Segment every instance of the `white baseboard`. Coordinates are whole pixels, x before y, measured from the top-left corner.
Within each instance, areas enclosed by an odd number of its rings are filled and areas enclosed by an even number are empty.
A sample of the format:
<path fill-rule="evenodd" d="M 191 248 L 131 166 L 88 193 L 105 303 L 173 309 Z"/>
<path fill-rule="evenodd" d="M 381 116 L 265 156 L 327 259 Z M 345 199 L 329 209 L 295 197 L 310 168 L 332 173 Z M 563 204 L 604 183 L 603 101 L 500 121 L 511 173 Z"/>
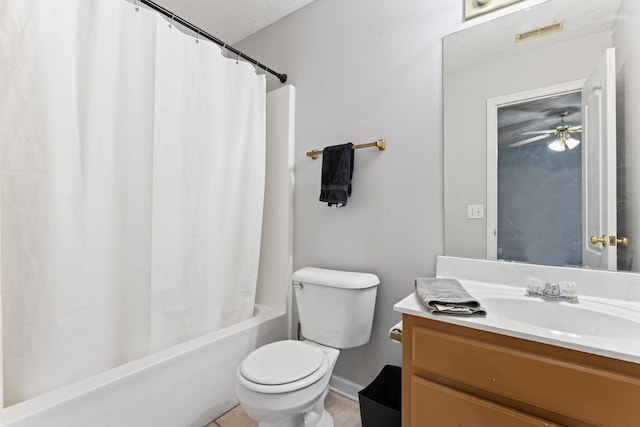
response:
<path fill-rule="evenodd" d="M 365 387 L 344 378 L 334 375 L 333 374 L 330 383 L 330 389 L 336 393 L 355 401 L 358 401 L 358 392 L 362 390 Z"/>

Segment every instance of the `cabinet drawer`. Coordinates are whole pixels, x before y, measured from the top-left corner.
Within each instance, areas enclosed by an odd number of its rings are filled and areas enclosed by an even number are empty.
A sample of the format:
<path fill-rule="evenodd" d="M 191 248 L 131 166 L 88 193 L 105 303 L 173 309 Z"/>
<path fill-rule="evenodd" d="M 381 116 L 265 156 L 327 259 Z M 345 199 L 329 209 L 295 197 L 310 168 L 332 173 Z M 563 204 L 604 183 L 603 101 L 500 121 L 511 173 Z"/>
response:
<path fill-rule="evenodd" d="M 557 426 L 555 424 L 491 402 L 418 377 L 413 376 L 411 380 L 412 395 L 412 409 L 411 427 L 424 427 L 428 426 L 449 427 L 505 426 L 514 427 L 549 426 Z"/>
<path fill-rule="evenodd" d="M 534 353 L 517 350 L 486 342 L 415 326 L 413 330 L 414 345 L 412 355 L 413 369 L 467 385 L 579 420 L 606 426 L 635 426 L 640 418 L 640 379 L 590 367 L 572 364 Z"/>

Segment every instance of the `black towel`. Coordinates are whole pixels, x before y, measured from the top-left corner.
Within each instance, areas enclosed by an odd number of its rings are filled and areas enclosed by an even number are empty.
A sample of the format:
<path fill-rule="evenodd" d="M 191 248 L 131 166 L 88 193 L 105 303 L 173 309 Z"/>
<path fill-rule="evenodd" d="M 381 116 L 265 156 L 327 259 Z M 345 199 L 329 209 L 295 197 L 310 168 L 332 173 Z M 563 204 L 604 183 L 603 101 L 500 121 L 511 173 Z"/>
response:
<path fill-rule="evenodd" d="M 347 143 L 339 145 L 323 148 L 323 154 L 322 175 L 320 196 L 319 200 L 323 202 L 327 202 L 329 206 L 341 207 L 347 205 L 347 198 L 351 196 L 351 181 L 353 174 L 354 160 L 353 143 Z"/>

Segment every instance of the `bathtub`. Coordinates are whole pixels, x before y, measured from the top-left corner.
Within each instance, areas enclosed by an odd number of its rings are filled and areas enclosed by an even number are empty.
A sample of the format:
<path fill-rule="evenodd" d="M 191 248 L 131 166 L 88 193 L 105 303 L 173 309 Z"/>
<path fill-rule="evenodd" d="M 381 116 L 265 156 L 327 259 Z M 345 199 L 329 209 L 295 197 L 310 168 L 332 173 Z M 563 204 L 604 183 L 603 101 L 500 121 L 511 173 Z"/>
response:
<path fill-rule="evenodd" d="M 240 361 L 254 349 L 269 342 L 286 338 L 286 312 L 258 305 L 254 317 L 237 324 L 114 368 L 84 380 L 0 410 L 0 424 L 4 427 L 33 427 L 37 426 L 58 427 L 129 427 L 178 427 L 187 426 L 202 427 L 233 407 L 238 403 L 235 395 L 236 371 Z"/>

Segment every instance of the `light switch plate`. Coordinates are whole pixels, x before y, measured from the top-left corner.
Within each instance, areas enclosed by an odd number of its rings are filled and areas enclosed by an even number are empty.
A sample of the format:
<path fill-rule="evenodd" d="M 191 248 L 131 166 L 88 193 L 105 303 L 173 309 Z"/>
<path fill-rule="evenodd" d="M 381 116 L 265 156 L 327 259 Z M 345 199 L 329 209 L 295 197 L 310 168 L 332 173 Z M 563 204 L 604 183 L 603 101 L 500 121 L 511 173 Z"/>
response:
<path fill-rule="evenodd" d="M 484 217 L 484 205 L 468 205 L 468 213 L 467 218 L 470 219 L 483 219 Z"/>

